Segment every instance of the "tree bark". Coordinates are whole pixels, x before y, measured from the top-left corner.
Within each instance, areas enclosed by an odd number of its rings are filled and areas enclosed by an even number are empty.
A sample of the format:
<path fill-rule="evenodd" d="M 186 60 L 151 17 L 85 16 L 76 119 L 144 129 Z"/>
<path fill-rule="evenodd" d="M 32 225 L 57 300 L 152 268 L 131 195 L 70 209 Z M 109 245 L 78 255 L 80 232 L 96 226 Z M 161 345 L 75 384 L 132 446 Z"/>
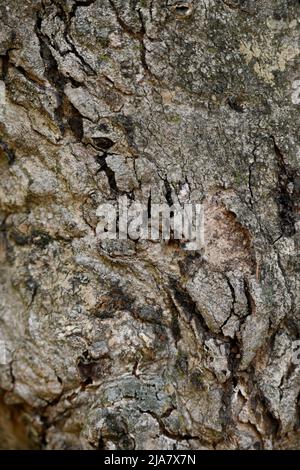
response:
<path fill-rule="evenodd" d="M 299 420 L 300 370 L 295 352 L 300 333 L 298 264 L 300 171 L 299 109 L 300 103 L 299 42 L 299 0 L 196 0 L 192 1 L 157 0 L 0 0 L 0 256 L 1 260 L 0 335 L 0 438 L 3 449 L 294 449 L 300 447 Z M 119 196 L 150 206 L 155 203 L 202 203 L 204 210 L 205 243 L 203 249 L 187 250 L 183 240 L 100 240 L 97 234 L 97 207 L 108 202 L 116 207 Z"/>

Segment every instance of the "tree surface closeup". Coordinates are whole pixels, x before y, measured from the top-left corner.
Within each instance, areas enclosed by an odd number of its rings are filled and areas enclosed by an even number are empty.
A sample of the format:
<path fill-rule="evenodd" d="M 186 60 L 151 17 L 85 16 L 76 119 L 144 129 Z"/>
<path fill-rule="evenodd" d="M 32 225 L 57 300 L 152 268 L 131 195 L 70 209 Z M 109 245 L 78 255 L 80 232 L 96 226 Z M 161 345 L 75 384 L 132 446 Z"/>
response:
<path fill-rule="evenodd" d="M 296 0 L 76 0 L 0 0 L 0 447 L 4 449 L 162 449 L 300 449 L 300 356 L 295 355 L 295 346 L 300 348 L 299 275 L 300 142 L 300 2 Z M 185 240 L 113 239 L 97 236 L 98 206 L 109 203 L 115 208 L 120 197 L 126 197 L 130 204 L 166 204 L 201 203 L 204 213 L 204 248 L 187 250 Z"/>

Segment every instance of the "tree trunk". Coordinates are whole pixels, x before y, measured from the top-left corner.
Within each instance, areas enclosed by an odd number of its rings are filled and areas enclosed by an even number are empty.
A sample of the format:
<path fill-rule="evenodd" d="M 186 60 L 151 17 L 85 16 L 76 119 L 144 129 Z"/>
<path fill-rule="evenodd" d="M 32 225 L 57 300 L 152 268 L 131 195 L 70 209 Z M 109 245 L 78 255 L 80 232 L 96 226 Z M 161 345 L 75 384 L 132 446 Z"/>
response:
<path fill-rule="evenodd" d="M 298 220 L 300 187 L 300 143 L 299 0 L 197 0 L 191 1 L 157 0 L 0 0 L 0 232 L 1 282 L 0 313 L 0 437 L 2 448 L 86 449 L 299 449 L 299 407 L 300 363 L 297 351 L 300 328 L 297 259 Z M 109 203 L 116 208 L 121 195 L 131 205 L 138 201 L 151 211 L 152 204 L 202 204 L 204 215 L 204 247 L 190 250 L 185 239 L 156 240 L 131 237 L 115 239 L 99 236 L 99 205 Z"/>

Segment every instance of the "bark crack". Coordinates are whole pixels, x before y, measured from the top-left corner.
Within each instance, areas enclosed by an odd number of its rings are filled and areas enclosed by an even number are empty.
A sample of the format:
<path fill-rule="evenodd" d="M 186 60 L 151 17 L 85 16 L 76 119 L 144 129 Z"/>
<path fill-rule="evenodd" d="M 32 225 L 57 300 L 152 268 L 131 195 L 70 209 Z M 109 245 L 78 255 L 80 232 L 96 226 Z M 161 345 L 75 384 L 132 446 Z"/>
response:
<path fill-rule="evenodd" d="M 294 176 L 285 161 L 282 151 L 277 144 L 274 136 L 270 136 L 272 140 L 278 168 L 278 173 L 277 192 L 276 201 L 278 205 L 279 213 L 281 221 L 281 229 L 284 236 L 290 237 L 294 235 L 296 231 L 295 228 L 295 208 L 293 195 L 294 187 Z"/>

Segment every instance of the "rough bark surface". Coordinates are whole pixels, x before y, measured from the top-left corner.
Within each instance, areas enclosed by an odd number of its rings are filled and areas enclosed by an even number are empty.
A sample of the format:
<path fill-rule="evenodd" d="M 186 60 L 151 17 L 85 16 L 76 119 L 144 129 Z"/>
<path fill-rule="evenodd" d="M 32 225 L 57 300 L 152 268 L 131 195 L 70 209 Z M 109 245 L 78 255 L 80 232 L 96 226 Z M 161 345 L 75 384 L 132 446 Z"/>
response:
<path fill-rule="evenodd" d="M 300 86 L 299 49 L 300 2 L 295 0 L 196 0 L 192 1 L 144 0 L 0 0 L 0 255 L 1 259 L 0 340 L 5 343 L 7 363 L 0 365 L 0 437 L 2 448 L 84 449 L 272 449 L 300 448 L 299 399 L 300 367 L 291 360 L 293 342 L 300 337 L 299 282 L 297 271 L 297 240 L 299 236 L 300 152 L 299 127 Z M 206 246 L 202 252 L 187 252 L 182 244 L 127 240 L 98 242 L 96 209 L 101 202 L 116 202 L 120 194 L 147 204 L 152 187 L 151 202 L 197 201 L 204 204 Z"/>

